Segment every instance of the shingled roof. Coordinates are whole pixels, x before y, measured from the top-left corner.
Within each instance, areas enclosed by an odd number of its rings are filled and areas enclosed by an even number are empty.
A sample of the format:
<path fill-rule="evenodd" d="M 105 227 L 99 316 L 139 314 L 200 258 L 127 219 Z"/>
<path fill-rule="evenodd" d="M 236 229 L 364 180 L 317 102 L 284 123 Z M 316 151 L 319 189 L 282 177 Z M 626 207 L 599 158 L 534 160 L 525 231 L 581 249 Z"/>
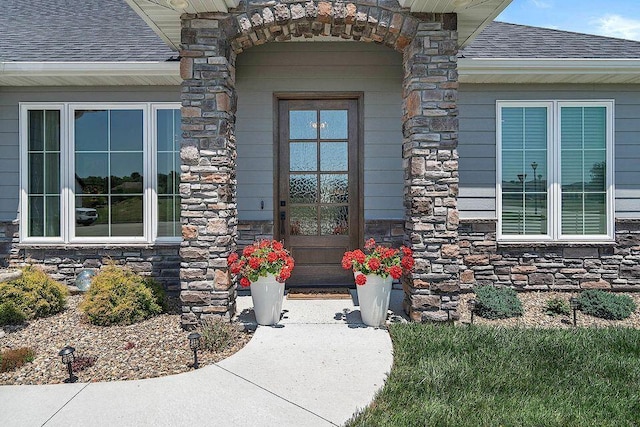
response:
<path fill-rule="evenodd" d="M 164 61 L 177 56 L 177 52 L 172 51 L 123 0 L 20 0 L 3 2 L 3 12 L 0 16 L 0 61 L 67 62 Z"/>
<path fill-rule="evenodd" d="M 634 59 L 640 58 L 640 42 L 593 35 L 535 27 L 499 22 L 494 22 L 489 25 L 464 49 L 460 51 L 460 56 L 467 58 L 590 58 L 613 59 L 629 58 Z"/>

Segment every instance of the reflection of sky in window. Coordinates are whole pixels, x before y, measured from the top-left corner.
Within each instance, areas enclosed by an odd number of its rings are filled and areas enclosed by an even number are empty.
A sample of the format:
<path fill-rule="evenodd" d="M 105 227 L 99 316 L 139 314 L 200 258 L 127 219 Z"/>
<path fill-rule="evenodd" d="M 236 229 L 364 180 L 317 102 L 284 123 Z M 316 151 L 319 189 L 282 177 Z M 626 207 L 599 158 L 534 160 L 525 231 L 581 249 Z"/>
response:
<path fill-rule="evenodd" d="M 108 139 L 108 112 L 103 110 L 101 111 L 83 111 L 79 110 L 75 112 L 75 147 L 76 151 L 106 151 L 108 148 L 107 137 Z"/>
<path fill-rule="evenodd" d="M 143 114 L 142 110 L 112 110 L 110 113 L 110 149 L 114 151 L 142 151 L 143 127 Z"/>

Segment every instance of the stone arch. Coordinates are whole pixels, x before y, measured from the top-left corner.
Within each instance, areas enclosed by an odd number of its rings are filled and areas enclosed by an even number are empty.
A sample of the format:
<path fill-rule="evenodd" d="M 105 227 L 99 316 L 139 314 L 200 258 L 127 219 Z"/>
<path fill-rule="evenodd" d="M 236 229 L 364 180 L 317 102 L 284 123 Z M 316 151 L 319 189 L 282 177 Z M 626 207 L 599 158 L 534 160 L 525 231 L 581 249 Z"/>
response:
<path fill-rule="evenodd" d="M 237 54 L 251 47 L 274 41 L 287 41 L 293 38 L 310 38 L 321 36 L 382 44 L 401 52 L 409 45 L 417 30 L 419 21 L 416 17 L 402 11 L 399 6 L 393 8 L 378 6 L 371 6 L 338 0 L 334 2 L 309 0 L 305 3 L 289 3 L 279 2 L 274 4 L 261 6 L 248 6 L 246 11 L 233 15 L 225 26 L 227 37 L 231 44 L 231 49 Z"/>

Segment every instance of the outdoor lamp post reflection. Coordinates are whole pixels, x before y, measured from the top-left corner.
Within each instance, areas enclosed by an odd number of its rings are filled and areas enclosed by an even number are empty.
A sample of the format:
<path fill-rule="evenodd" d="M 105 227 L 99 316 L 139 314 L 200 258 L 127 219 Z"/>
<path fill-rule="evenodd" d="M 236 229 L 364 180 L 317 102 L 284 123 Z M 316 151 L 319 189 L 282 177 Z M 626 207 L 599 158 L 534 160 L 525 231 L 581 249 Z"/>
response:
<path fill-rule="evenodd" d="M 194 354 L 194 361 L 193 365 L 194 369 L 198 369 L 199 367 L 197 352 L 200 346 L 200 344 L 201 334 L 197 332 L 193 332 L 188 335 L 189 345 Z"/>
<path fill-rule="evenodd" d="M 478 302 L 474 299 L 470 299 L 467 303 L 470 311 L 471 317 L 471 324 L 475 323 L 474 322 L 474 315 L 477 303 Z"/>
<path fill-rule="evenodd" d="M 570 306 L 573 312 L 573 324 L 575 328 L 577 325 L 577 319 L 576 314 L 579 307 L 579 299 L 575 296 L 570 298 L 569 303 L 570 301 Z"/>
<path fill-rule="evenodd" d="M 73 369 L 72 364 L 75 359 L 74 353 L 76 349 L 70 346 L 66 346 L 58 352 L 59 356 L 61 356 L 63 364 L 66 364 L 68 371 L 69 377 L 63 381 L 66 383 L 72 383 L 76 382 L 78 378 L 73 375 Z"/>
<path fill-rule="evenodd" d="M 533 161 L 535 162 L 530 163 L 533 170 L 534 188 L 534 192 L 538 192 L 537 185 L 536 170 L 538 166 L 537 162 Z M 536 216 L 538 214 L 537 195 L 538 194 L 534 194 L 534 206 Z"/>

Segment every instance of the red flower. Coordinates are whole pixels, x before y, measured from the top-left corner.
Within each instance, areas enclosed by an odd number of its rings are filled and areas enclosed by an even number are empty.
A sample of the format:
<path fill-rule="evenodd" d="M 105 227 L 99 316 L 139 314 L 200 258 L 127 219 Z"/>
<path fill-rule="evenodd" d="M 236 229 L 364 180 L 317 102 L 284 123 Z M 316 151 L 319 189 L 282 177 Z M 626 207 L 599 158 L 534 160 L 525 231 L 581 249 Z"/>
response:
<path fill-rule="evenodd" d="M 412 256 L 412 250 L 410 248 L 403 246 L 402 245 L 401 249 L 404 255 L 407 256 Z"/>
<path fill-rule="evenodd" d="M 360 274 L 355 277 L 355 282 L 356 284 L 361 286 L 365 284 L 366 284 L 367 279 L 365 275 L 364 274 Z"/>
<path fill-rule="evenodd" d="M 238 274 L 241 270 L 244 264 L 242 261 L 238 261 L 234 263 L 233 263 L 230 268 L 232 274 Z"/>
<path fill-rule="evenodd" d="M 281 242 L 275 241 L 274 241 L 272 245 L 272 248 L 276 251 L 281 251 L 283 250 L 283 246 Z"/>
<path fill-rule="evenodd" d="M 250 283 L 249 279 L 243 277 L 240 281 L 240 285 L 243 287 L 249 287 L 251 285 L 251 281 Z"/>
<path fill-rule="evenodd" d="M 239 258 L 238 254 L 234 252 L 230 254 L 227 260 L 227 264 L 230 265 L 232 264 L 239 259 Z"/>
<path fill-rule="evenodd" d="M 398 266 L 393 266 L 389 268 L 389 273 L 393 279 L 399 279 L 402 275 L 402 268 Z"/>
<path fill-rule="evenodd" d="M 259 268 L 262 261 L 261 259 L 253 257 L 249 258 L 249 264 L 250 268 L 254 269 L 258 269 Z"/>
<path fill-rule="evenodd" d="M 355 259 L 359 264 L 363 264 L 365 261 L 366 257 L 364 253 L 361 250 L 357 249 L 354 252 L 353 250 L 353 255 Z"/>
<path fill-rule="evenodd" d="M 406 270 L 411 270 L 413 267 L 415 263 L 414 259 L 410 256 L 406 256 L 402 259 L 401 263 L 402 267 Z"/>
<path fill-rule="evenodd" d="M 350 269 L 352 266 L 353 257 L 353 253 L 349 251 L 346 251 L 342 259 L 342 267 L 345 269 Z"/>
<path fill-rule="evenodd" d="M 250 256 L 255 252 L 256 248 L 256 247 L 252 245 L 253 246 L 248 246 L 244 248 L 243 252 L 243 256 L 245 257 L 249 257 Z"/>
<path fill-rule="evenodd" d="M 269 252 L 267 255 L 267 261 L 271 263 L 276 262 L 278 259 L 278 254 L 274 252 Z"/>
<path fill-rule="evenodd" d="M 376 245 L 376 243 L 374 239 L 372 237 L 365 242 L 365 246 L 363 247 L 367 250 L 370 250 L 374 248 Z"/>
<path fill-rule="evenodd" d="M 378 270 L 380 267 L 381 263 L 379 259 L 377 258 L 370 258 L 367 264 L 369 269 L 373 271 Z"/>
<path fill-rule="evenodd" d="M 259 242 L 259 248 L 265 248 L 269 246 L 270 246 L 270 242 L 266 240 L 263 240 Z"/>

